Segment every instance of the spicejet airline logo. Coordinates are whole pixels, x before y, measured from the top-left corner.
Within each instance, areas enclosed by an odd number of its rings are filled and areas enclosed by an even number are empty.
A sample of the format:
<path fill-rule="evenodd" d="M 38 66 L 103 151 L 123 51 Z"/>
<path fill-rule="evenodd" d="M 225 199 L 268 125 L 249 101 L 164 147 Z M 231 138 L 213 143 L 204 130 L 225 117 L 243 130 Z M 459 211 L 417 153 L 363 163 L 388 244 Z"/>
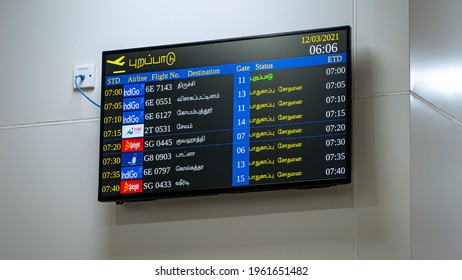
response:
<path fill-rule="evenodd" d="M 143 138 L 140 138 L 136 139 L 128 139 L 122 140 L 122 152 L 129 152 L 142 151 L 143 149 Z"/>
<path fill-rule="evenodd" d="M 129 180 L 127 181 L 121 181 L 121 186 L 120 193 L 122 194 L 126 194 L 141 193 L 142 191 L 142 180 Z"/>

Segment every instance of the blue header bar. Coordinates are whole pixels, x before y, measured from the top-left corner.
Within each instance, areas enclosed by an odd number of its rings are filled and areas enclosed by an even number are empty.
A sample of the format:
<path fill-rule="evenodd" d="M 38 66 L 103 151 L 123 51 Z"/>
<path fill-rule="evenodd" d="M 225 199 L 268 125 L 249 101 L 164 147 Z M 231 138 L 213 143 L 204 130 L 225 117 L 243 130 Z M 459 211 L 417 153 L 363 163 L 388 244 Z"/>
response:
<path fill-rule="evenodd" d="M 186 79 L 189 78 L 213 76 L 231 74 L 235 74 L 241 72 L 251 72 L 277 70 L 282 69 L 303 67 L 333 64 L 346 63 L 347 57 L 346 53 L 338 53 L 333 54 L 314 56 L 310 56 L 272 60 L 245 63 L 241 63 L 222 65 L 194 68 L 184 69 L 178 69 L 166 71 L 148 72 L 137 74 L 110 76 L 106 77 L 105 84 L 107 86 L 124 85 L 134 83 L 157 82 L 168 80 Z"/>

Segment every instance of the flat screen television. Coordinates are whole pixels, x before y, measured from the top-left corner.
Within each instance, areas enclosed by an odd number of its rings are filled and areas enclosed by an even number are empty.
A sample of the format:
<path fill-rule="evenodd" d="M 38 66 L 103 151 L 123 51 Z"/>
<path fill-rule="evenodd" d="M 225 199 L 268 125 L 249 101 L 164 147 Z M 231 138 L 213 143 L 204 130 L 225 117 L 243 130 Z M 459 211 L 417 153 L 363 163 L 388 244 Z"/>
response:
<path fill-rule="evenodd" d="M 118 202 L 148 200 L 163 198 L 282 189 L 323 187 L 351 183 L 351 65 L 350 26 L 340 27 L 201 42 L 109 51 L 102 52 L 101 120 L 100 125 L 100 162 L 98 200 Z"/>

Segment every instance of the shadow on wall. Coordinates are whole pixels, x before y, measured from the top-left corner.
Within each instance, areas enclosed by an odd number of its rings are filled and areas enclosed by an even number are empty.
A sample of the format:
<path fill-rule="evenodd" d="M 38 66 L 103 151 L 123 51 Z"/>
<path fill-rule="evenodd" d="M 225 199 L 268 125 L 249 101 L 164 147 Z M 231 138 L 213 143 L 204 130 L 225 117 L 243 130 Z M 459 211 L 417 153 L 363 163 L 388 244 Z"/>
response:
<path fill-rule="evenodd" d="M 380 135 L 382 128 L 381 119 L 375 117 L 379 114 L 379 108 L 377 108 L 373 98 L 369 98 L 375 90 L 373 85 L 377 83 L 373 80 L 374 74 L 380 66 L 379 62 L 373 59 L 374 57 L 370 41 L 368 38 L 358 38 L 356 42 L 357 57 L 353 72 L 353 84 L 355 88 L 353 96 L 353 152 L 354 156 L 353 163 L 353 177 L 356 183 L 355 196 L 355 204 L 356 208 L 373 207 L 377 206 L 377 164 L 377 140 L 376 135 Z"/>
<path fill-rule="evenodd" d="M 146 202 L 131 202 L 115 207 L 115 221 L 117 225 L 189 220 L 260 215 L 279 213 L 313 211 L 329 209 L 353 208 L 353 189 L 351 185 L 341 185 L 328 188 L 314 189 L 259 192 L 253 193 L 227 194 L 199 197 L 165 199 Z"/>
<path fill-rule="evenodd" d="M 378 114 L 377 110 L 368 98 L 361 98 L 361 94 L 369 95 L 373 90 L 372 72 L 375 67 L 380 67 L 372 59 L 370 43 L 367 39 L 358 39 L 357 63 L 353 67 L 353 94 L 352 98 L 353 106 L 353 180 L 356 190 L 352 184 L 315 189 L 276 191 L 250 193 L 232 194 L 198 197 L 166 199 L 146 202 L 134 202 L 115 207 L 115 221 L 117 225 L 141 224 L 146 223 L 157 223 L 169 221 L 180 221 L 261 215 L 281 213 L 300 212 L 335 209 L 354 208 L 356 194 L 356 207 L 375 207 L 377 203 L 377 161 L 376 152 L 377 140 L 375 135 L 380 134 L 380 121 L 373 117 Z"/>
<path fill-rule="evenodd" d="M 390 161 L 387 152 L 391 150 L 376 149 L 388 143 L 390 136 L 382 129 L 387 123 L 390 113 L 387 109 L 380 106 L 380 98 L 370 98 L 373 91 L 372 76 L 380 64 L 374 60 L 368 42 L 358 42 L 357 62 L 353 71 L 354 84 L 353 99 L 353 184 L 316 189 L 274 191 L 159 200 L 155 201 L 127 203 L 123 205 L 112 207 L 115 225 L 110 229 L 108 241 L 108 258 L 190 259 L 268 259 L 355 259 L 355 243 L 357 231 L 357 208 L 364 208 L 360 213 L 366 227 L 380 216 L 374 211 L 378 203 L 378 185 L 388 174 L 381 175 L 380 169 L 397 163 Z M 364 230 L 366 238 L 377 236 L 377 232 Z M 380 219 L 372 226 L 386 227 Z M 385 153 L 385 161 L 376 157 Z M 397 154 L 392 152 L 391 157 Z"/>

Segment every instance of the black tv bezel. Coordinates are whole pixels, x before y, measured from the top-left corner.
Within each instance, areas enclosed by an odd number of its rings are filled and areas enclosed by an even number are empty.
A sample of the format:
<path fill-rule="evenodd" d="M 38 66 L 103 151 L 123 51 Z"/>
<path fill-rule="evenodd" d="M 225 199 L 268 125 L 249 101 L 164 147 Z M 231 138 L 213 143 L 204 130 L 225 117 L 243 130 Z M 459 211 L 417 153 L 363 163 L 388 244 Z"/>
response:
<path fill-rule="evenodd" d="M 104 109 L 100 110 L 100 130 L 99 159 L 98 202 L 115 202 L 120 205 L 124 202 L 147 201 L 168 198 L 175 198 L 227 194 L 244 193 L 279 190 L 306 189 L 324 188 L 339 185 L 350 184 L 352 179 L 352 94 L 352 74 L 351 51 L 351 27 L 347 25 L 334 27 L 303 30 L 259 35 L 202 41 L 162 45 L 150 47 L 145 47 L 105 51 L 102 52 L 101 98 L 101 103 L 104 99 L 104 90 L 106 66 L 105 59 L 107 55 L 118 54 L 122 55 L 126 53 L 166 49 L 173 48 L 232 42 L 277 37 L 335 31 L 346 31 L 347 35 L 346 50 L 347 63 L 347 84 L 346 88 L 347 96 L 346 108 L 347 106 L 346 124 L 347 154 L 346 159 L 347 175 L 343 178 L 328 180 L 296 181 L 284 183 L 276 183 L 257 185 L 250 185 L 235 187 L 231 186 L 219 187 L 207 189 L 161 193 L 118 194 L 117 198 L 102 196 L 102 184 L 101 175 L 103 166 L 101 162 L 103 155 L 102 147 L 103 143 L 103 126 L 102 121 L 104 117 Z"/>

